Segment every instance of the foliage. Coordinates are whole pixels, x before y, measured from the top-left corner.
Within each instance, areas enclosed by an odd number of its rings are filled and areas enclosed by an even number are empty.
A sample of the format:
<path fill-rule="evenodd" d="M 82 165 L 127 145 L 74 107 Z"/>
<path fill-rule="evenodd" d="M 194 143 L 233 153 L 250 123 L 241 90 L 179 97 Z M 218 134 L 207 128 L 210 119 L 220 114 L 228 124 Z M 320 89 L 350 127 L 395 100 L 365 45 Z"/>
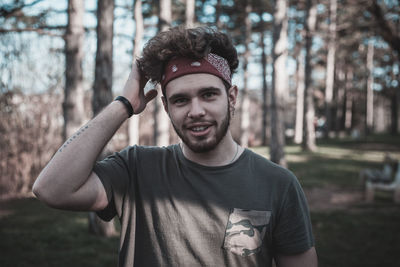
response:
<path fill-rule="evenodd" d="M 48 94 L 44 95 L 34 95 L 28 96 L 11 92 L 0 95 L 0 147 L 3 147 L 0 151 L 0 196 L 31 192 L 30 188 L 35 178 L 45 163 L 49 161 L 56 148 L 61 145 L 61 128 L 62 118 L 60 117 L 61 103 L 61 96 Z"/>
<path fill-rule="evenodd" d="M 345 97 L 340 97 L 339 89 L 346 83 L 350 84 L 348 90 L 354 98 L 351 129 L 363 130 L 366 81 L 368 77 L 368 71 L 365 66 L 367 41 L 373 39 L 375 46 L 374 93 L 380 96 L 375 102 L 385 109 L 389 109 L 387 101 L 400 96 L 398 78 L 399 58 L 395 51 L 397 46 L 390 43 L 399 39 L 398 27 L 400 16 L 400 7 L 397 1 L 385 1 L 367 0 L 351 1 L 338 1 L 336 56 L 337 60 L 335 86 L 334 112 L 344 117 L 344 112 L 340 110 L 344 103 Z M 66 21 L 66 1 L 61 1 L 56 5 L 51 5 L 49 1 L 43 0 L 33 1 L 19 0 L 17 1 L 7 1 L 0 9 L 0 41 L 4 48 L 0 53 L 0 91 L 19 90 L 14 86 L 21 84 L 16 82 L 18 75 L 12 75 L 11 69 L 17 69 L 24 72 L 29 72 L 29 68 L 24 68 L 26 60 L 19 62 L 14 58 L 30 58 L 33 53 L 21 46 L 20 52 L 6 45 L 23 38 L 23 44 L 32 44 L 31 40 L 41 40 L 44 45 L 37 49 L 45 53 L 52 49 L 60 50 L 60 43 L 63 39 Z M 268 61 L 271 56 L 271 38 L 274 1 L 260 0 L 244 1 L 196 0 L 196 25 L 205 25 L 216 26 L 228 32 L 233 38 L 240 54 L 243 55 L 245 10 L 246 3 L 251 3 L 252 11 L 250 15 L 252 26 L 250 69 L 250 88 L 258 92 L 261 87 L 260 78 L 260 54 L 259 39 L 261 28 L 264 32 Z M 330 24 L 329 11 L 330 0 L 318 1 L 318 17 L 317 30 L 313 33 L 312 84 L 316 88 L 315 98 L 317 102 L 316 116 L 322 116 L 324 111 L 325 75 L 327 55 L 328 28 Z M 126 42 L 132 44 L 133 33 L 128 25 L 132 25 L 133 1 L 125 0 L 116 0 L 116 17 L 114 58 L 115 62 L 113 88 L 122 88 L 130 63 L 131 51 Z M 294 91 L 297 82 L 292 69 L 299 56 L 299 52 L 304 45 L 304 37 L 305 1 L 288 1 L 289 5 L 287 12 L 289 17 L 289 62 L 288 67 L 290 89 L 288 103 L 294 103 Z M 154 35 L 157 18 L 159 1 L 147 0 L 142 2 L 145 21 L 145 41 Z M 90 89 L 91 77 L 90 62 L 93 62 L 94 44 L 93 21 L 84 26 L 87 34 L 84 67 L 88 66 L 89 70 L 84 71 L 86 86 Z M 178 25 L 184 22 L 185 2 L 172 0 L 173 25 Z M 383 131 L 389 131 L 389 125 L 399 116 L 390 118 L 386 111 L 386 120 L 376 119 L 384 124 Z M 51 88 L 55 78 L 50 78 L 34 86 Z M 343 131 L 343 120 L 338 117 L 335 130 Z M 292 105 L 288 105 L 286 112 L 288 117 L 293 117 Z M 271 88 L 271 70 L 267 74 L 268 88 Z M 93 15 L 95 7 L 88 7 L 85 13 Z M 61 77 L 63 70 L 58 68 L 56 73 L 51 76 Z M 29 82 L 22 85 L 24 92 L 29 89 Z M 31 31 L 38 34 L 22 35 L 23 31 Z M 352 76 L 346 82 L 344 78 L 351 70 Z M 399 133 L 398 125 L 394 125 L 392 132 Z M 52 57 L 42 57 L 40 61 L 50 61 Z M 48 36 L 59 41 L 48 41 Z M 8 33 L 21 34 L 20 38 Z M 265 22 L 265 27 L 261 27 L 261 22 Z M 42 78 L 47 75 L 35 75 Z M 271 68 L 270 61 L 267 68 Z M 23 75 L 25 79 L 29 75 Z M 92 16 L 91 21 L 96 19 Z"/>

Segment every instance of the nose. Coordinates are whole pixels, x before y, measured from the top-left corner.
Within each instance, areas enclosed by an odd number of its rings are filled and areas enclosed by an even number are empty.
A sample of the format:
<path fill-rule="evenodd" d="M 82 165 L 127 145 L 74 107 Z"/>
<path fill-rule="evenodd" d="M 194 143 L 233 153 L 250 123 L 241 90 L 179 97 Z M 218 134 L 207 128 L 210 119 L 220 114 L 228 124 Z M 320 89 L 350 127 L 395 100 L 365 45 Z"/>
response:
<path fill-rule="evenodd" d="M 189 109 L 188 116 L 190 118 L 198 118 L 202 117 L 206 114 L 205 111 L 205 110 L 202 105 L 198 99 L 193 99 L 191 102 L 190 111 Z"/>

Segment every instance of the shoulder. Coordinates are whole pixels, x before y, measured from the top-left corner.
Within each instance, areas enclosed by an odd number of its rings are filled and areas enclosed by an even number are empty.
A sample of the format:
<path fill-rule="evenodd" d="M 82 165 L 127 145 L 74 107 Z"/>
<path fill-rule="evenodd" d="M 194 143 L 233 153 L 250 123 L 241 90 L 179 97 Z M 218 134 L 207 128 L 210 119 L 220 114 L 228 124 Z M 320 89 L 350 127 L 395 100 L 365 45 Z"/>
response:
<path fill-rule="evenodd" d="M 249 167 L 256 171 L 255 172 L 264 174 L 270 179 L 274 181 L 283 185 L 284 184 L 288 185 L 292 183 L 297 180 L 296 176 L 289 170 L 271 161 L 263 156 L 252 151 L 246 148 L 246 152 L 248 156 L 248 161 Z"/>

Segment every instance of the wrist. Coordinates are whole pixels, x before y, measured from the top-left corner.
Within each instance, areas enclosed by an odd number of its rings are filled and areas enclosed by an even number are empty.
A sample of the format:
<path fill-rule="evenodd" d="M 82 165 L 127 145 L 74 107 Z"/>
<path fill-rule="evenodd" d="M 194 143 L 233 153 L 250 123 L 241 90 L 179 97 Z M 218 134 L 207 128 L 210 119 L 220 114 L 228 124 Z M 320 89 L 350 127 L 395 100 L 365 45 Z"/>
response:
<path fill-rule="evenodd" d="M 118 96 L 113 100 L 121 103 L 122 103 L 128 115 L 128 117 L 131 117 L 134 113 L 133 107 L 132 106 L 128 99 L 123 96 Z"/>

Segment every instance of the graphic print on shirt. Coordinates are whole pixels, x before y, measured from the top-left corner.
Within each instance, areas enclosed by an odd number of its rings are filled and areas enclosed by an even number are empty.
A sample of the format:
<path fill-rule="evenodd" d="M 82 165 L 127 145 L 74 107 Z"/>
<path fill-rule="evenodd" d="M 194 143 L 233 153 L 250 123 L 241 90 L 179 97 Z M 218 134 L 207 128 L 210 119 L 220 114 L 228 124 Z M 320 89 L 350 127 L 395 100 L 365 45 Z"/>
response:
<path fill-rule="evenodd" d="M 271 211 L 246 210 L 234 208 L 230 213 L 228 222 L 226 227 L 224 243 L 223 247 L 233 253 L 242 256 L 249 256 L 260 251 L 266 230 L 266 227 L 269 223 L 271 215 Z"/>

